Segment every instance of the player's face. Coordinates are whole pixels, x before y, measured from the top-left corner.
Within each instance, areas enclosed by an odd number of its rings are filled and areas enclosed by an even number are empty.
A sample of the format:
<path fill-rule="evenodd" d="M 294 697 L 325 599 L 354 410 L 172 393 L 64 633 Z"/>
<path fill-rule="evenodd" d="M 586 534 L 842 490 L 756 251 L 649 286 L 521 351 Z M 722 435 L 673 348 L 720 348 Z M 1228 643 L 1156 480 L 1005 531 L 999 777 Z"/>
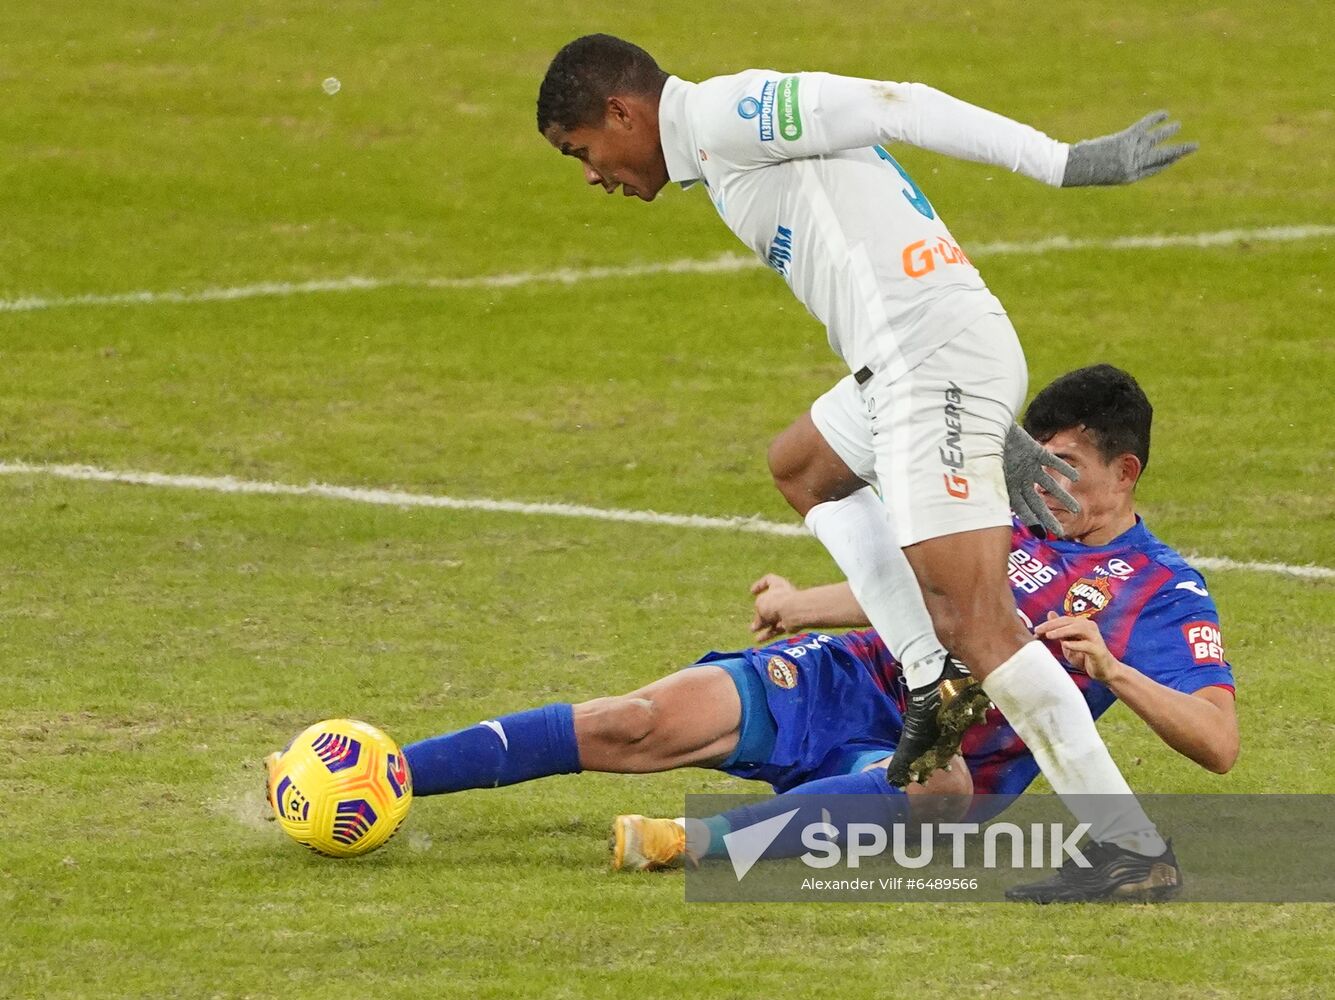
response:
<path fill-rule="evenodd" d="M 586 183 L 602 187 L 610 195 L 619 188 L 624 196 L 651 202 L 668 181 L 667 170 L 659 139 L 656 117 L 648 113 L 648 107 L 613 99 L 608 101 L 608 111 L 602 123 L 595 125 L 582 125 L 568 130 L 554 124 L 544 134 L 553 147 L 563 154 L 577 159 L 581 162 Z"/>
<path fill-rule="evenodd" d="M 1079 480 L 1073 483 L 1053 470 L 1052 475 L 1080 504 L 1081 512 L 1075 515 L 1061 507 L 1056 500 L 1039 486 L 1039 493 L 1062 527 L 1067 538 L 1078 540 L 1096 531 L 1121 514 L 1130 497 L 1140 463 L 1130 456 L 1118 456 L 1106 461 L 1088 433 L 1078 427 L 1059 432 L 1043 442 L 1047 449 L 1073 466 L 1079 474 Z"/>

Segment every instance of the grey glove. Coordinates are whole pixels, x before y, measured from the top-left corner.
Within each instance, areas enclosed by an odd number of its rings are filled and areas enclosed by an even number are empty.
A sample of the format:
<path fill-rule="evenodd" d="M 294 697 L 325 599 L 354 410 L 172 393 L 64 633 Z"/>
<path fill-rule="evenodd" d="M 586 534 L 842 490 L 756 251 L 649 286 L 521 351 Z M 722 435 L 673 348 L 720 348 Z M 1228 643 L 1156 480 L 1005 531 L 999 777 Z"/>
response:
<path fill-rule="evenodd" d="M 1070 147 L 1062 187 L 1125 184 L 1140 180 L 1159 172 L 1199 147 L 1193 142 L 1168 145 L 1159 145 L 1177 134 L 1182 125 L 1176 122 L 1160 125 L 1169 118 L 1167 111 L 1158 111 L 1147 116 L 1122 132 L 1077 143 Z"/>
<path fill-rule="evenodd" d="M 1080 507 L 1077 501 L 1051 477 L 1047 469 L 1054 469 L 1073 482 L 1078 480 L 1079 473 L 1067 463 L 1049 452 L 1018 425 L 1012 425 L 1005 443 L 1003 460 L 1005 477 L 1011 509 L 1030 529 L 1040 525 L 1050 537 L 1063 537 L 1063 528 L 1035 490 L 1035 484 L 1040 485 L 1066 509 L 1079 514 Z"/>

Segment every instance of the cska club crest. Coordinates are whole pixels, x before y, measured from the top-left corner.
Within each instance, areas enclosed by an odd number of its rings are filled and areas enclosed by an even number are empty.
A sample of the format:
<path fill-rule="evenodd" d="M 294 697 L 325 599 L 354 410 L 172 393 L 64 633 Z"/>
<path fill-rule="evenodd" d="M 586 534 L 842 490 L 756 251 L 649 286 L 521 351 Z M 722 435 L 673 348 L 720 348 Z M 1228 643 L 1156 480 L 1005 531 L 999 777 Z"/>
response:
<path fill-rule="evenodd" d="M 790 690 L 797 685 L 797 670 L 796 665 L 779 656 L 772 656 L 767 664 L 767 672 L 770 679 L 775 685 L 783 689 Z"/>
<path fill-rule="evenodd" d="M 1092 617 L 1105 609 L 1112 600 L 1111 586 L 1106 579 L 1085 577 L 1078 580 L 1069 588 L 1064 600 L 1064 610 L 1067 615 L 1081 617 Z"/>

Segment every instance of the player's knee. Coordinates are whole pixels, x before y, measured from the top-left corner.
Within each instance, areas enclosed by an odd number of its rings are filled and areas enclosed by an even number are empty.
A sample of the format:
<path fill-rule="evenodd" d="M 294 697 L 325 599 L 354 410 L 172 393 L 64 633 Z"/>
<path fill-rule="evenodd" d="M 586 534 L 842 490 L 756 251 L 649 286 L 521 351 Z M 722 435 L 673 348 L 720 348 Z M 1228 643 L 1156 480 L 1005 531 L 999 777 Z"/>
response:
<path fill-rule="evenodd" d="M 969 769 L 961 756 L 957 755 L 952 759 L 950 770 L 940 769 L 932 773 L 924 787 L 927 792 L 933 795 L 949 797 L 967 802 L 967 798 L 973 794 L 973 783 Z"/>
<path fill-rule="evenodd" d="M 932 773 L 925 785 L 909 785 L 908 791 L 912 799 L 913 814 L 915 821 L 936 823 L 957 822 L 964 818 L 970 806 L 974 789 L 969 769 L 961 756 L 955 755 L 950 770 L 940 769 Z"/>
<path fill-rule="evenodd" d="M 801 445 L 798 432 L 790 426 L 772 441 L 767 452 L 767 462 L 775 486 L 790 504 L 799 511 L 809 493 L 804 475 L 809 465 Z"/>

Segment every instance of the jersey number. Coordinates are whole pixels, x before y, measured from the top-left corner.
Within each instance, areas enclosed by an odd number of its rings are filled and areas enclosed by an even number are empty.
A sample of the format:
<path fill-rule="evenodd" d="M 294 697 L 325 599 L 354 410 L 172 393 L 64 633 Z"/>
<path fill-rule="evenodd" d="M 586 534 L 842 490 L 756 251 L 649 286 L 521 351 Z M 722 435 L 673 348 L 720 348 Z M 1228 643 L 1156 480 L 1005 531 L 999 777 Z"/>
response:
<path fill-rule="evenodd" d="M 934 211 L 925 195 L 899 163 L 883 147 L 877 146 L 873 148 L 877 155 L 895 169 L 908 188 L 901 192 L 908 203 L 918 212 L 929 220 L 933 220 L 935 216 Z"/>

